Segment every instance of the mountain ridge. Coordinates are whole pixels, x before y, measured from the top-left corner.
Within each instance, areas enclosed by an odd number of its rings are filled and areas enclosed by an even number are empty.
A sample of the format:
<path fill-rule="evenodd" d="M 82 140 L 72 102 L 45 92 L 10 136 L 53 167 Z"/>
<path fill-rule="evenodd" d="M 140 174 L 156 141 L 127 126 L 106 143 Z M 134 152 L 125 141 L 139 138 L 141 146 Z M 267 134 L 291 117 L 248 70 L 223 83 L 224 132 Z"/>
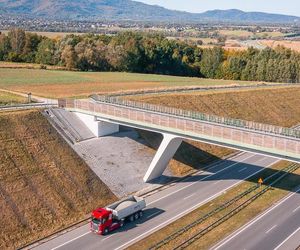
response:
<path fill-rule="evenodd" d="M 201 13 L 192 13 L 175 10 L 170 10 L 157 5 L 151 5 L 131 0 L 78 0 L 74 1 L 70 0 L 0 0 L 0 13 L 4 14 L 19 15 L 25 15 L 33 17 L 37 17 L 53 19 L 64 19 L 68 20 L 83 19 L 104 20 L 122 20 L 145 21 L 161 21 L 184 22 L 234 22 L 271 23 L 287 23 L 300 22 L 300 17 L 286 15 L 257 12 L 245 12 L 237 9 L 223 10 L 212 10 Z"/>

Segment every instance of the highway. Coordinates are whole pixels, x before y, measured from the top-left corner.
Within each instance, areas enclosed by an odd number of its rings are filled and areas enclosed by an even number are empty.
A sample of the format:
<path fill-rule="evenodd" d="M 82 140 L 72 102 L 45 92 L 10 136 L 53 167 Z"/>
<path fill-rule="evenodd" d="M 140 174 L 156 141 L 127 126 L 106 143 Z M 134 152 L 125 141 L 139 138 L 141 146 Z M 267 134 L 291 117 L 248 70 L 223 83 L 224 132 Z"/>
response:
<path fill-rule="evenodd" d="M 298 189 L 291 193 L 285 198 L 257 217 L 241 228 L 212 248 L 214 250 L 244 249 L 249 250 L 253 249 L 276 250 L 293 250 L 300 246 L 300 189 L 298 186 Z"/>
<path fill-rule="evenodd" d="M 204 204 L 220 195 L 249 177 L 259 172 L 277 162 L 278 160 L 273 158 L 257 155 L 250 153 L 242 153 L 230 159 L 214 164 L 205 172 L 201 172 L 158 192 L 146 198 L 147 207 L 144 213 L 144 217 L 136 222 L 128 224 L 119 230 L 113 232 L 106 236 L 99 236 L 94 234 L 89 231 L 89 224 L 85 225 L 51 240 L 35 248 L 38 249 L 107 249 L 124 249 L 134 243 L 187 214 Z"/>

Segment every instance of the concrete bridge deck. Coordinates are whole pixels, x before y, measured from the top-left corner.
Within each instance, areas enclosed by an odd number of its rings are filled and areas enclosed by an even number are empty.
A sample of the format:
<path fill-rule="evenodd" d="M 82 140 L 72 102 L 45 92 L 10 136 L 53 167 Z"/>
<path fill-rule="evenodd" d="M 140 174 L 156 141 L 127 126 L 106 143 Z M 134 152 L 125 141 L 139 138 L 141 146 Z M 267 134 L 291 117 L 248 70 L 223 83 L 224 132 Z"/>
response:
<path fill-rule="evenodd" d="M 296 162 L 300 162 L 300 132 L 299 130 L 228 118 L 171 108 L 143 103 L 139 103 L 106 96 L 93 96 L 93 99 L 87 100 L 60 100 L 58 105 L 67 109 L 67 110 L 93 117 L 95 122 L 105 122 L 109 124 L 118 124 L 143 129 L 164 134 L 164 139 L 154 158 L 144 179 L 145 181 L 149 181 L 159 176 L 163 171 L 175 153 L 183 139 L 189 139 L 231 148 L 243 151 L 247 151 Z"/>

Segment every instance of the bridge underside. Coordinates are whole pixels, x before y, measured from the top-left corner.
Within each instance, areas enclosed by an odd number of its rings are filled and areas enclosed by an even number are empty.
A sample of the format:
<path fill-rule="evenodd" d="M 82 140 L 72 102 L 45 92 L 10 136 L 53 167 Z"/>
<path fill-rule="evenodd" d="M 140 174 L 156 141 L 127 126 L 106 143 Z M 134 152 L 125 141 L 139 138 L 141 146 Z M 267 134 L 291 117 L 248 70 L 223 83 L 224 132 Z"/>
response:
<path fill-rule="evenodd" d="M 189 132 L 181 133 L 174 131 L 169 132 L 160 128 L 150 127 L 144 125 L 135 124 L 119 120 L 105 118 L 103 117 L 80 113 L 73 110 L 77 115 L 95 135 L 99 137 L 109 135 L 119 131 L 119 125 L 155 132 L 159 133 L 163 135 L 163 140 L 154 157 L 144 177 L 144 182 L 149 182 L 161 176 L 170 161 L 173 157 L 180 145 L 183 139 L 187 139 L 211 144 L 224 147 L 231 148 L 236 150 L 250 152 L 267 156 L 273 157 L 290 161 L 300 163 L 300 158 L 294 155 L 266 148 L 255 145 L 244 144 L 240 144 L 234 141 L 227 140 L 219 140 L 215 138 L 210 138 L 206 136 L 195 135 Z"/>

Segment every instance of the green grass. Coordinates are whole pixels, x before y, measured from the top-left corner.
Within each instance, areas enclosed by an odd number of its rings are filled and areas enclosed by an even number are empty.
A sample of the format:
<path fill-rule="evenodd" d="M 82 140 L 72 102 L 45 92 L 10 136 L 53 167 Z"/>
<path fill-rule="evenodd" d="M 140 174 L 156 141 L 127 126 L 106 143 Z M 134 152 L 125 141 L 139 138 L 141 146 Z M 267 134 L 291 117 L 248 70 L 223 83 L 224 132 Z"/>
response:
<path fill-rule="evenodd" d="M 201 85 L 212 84 L 216 85 L 221 84 L 228 84 L 234 82 L 241 84 L 245 84 L 250 83 L 245 81 L 230 81 L 206 79 L 191 77 L 180 77 L 163 75 L 130 73 L 114 72 L 82 72 L 64 71 L 46 70 L 24 69 L 2 69 L 0 71 L 1 78 L 0 79 L 0 86 L 3 87 L 12 85 L 35 84 L 57 84 L 62 83 L 66 84 L 70 83 L 95 82 L 103 83 L 124 82 L 157 82 L 172 85 L 183 85 L 192 84 Z"/>
<path fill-rule="evenodd" d="M 27 102 L 27 98 L 26 98 L 16 95 L 5 92 L 0 91 L 0 106 L 3 105 L 17 104 L 21 103 L 25 103 Z"/>
<path fill-rule="evenodd" d="M 230 81 L 221 80 L 205 79 L 193 77 L 181 77 L 150 74 L 140 74 L 117 72 L 79 72 L 69 71 L 49 70 L 27 69 L 21 68 L 17 69 L 7 68 L 0 68 L 0 89 L 7 89 L 24 93 L 31 92 L 35 95 L 47 97 L 85 97 L 94 93 L 105 93 L 119 91 L 124 91 L 142 89 L 165 88 L 169 87 L 192 86 L 233 85 L 257 84 L 255 82 L 239 81 L 230 80 Z"/>

